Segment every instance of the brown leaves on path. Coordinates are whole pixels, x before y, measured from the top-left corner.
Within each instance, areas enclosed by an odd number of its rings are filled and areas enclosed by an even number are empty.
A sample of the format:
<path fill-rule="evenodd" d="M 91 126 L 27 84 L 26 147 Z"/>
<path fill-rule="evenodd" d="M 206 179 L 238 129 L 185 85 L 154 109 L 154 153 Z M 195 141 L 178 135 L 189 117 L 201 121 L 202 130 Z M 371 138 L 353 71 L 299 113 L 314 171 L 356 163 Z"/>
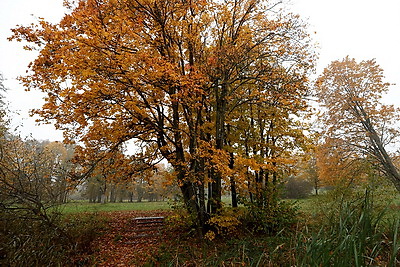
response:
<path fill-rule="evenodd" d="M 95 252 L 93 256 L 95 266 L 141 266 L 148 261 L 157 250 L 165 238 L 165 234 L 162 230 L 162 225 L 149 225 L 145 226 L 135 223 L 135 218 L 142 217 L 166 217 L 172 213 L 169 211 L 120 211 L 116 212 L 105 212 L 104 215 L 108 220 L 108 226 L 99 238 L 94 241 L 93 248 Z"/>

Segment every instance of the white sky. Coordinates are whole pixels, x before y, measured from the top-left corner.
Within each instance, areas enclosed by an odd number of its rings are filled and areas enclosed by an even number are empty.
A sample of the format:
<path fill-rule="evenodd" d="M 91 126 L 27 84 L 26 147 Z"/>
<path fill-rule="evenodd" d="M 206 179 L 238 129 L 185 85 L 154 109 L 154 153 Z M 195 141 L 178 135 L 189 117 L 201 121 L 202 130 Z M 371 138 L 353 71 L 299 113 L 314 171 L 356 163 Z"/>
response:
<path fill-rule="evenodd" d="M 400 108 L 400 0 L 286 0 L 288 6 L 293 12 L 298 13 L 310 23 L 310 32 L 316 32 L 313 37 L 320 47 L 319 51 L 320 57 L 317 67 L 318 75 L 332 60 L 341 59 L 348 55 L 359 60 L 376 58 L 378 64 L 384 69 L 388 82 L 399 84 L 392 87 L 389 95 L 384 100 Z M 62 6 L 62 0 L 0 0 L 0 71 L 6 79 L 5 84 L 9 89 L 7 96 L 11 109 L 17 112 L 21 115 L 14 115 L 14 126 L 22 124 L 19 130 L 23 136 L 30 135 L 38 139 L 62 140 L 62 134 L 58 132 L 50 125 L 35 126 L 35 120 L 28 116 L 29 109 L 38 108 L 44 103 L 41 99 L 42 95 L 38 92 L 25 92 L 21 85 L 16 81 L 16 77 L 25 73 L 28 63 L 35 57 L 34 53 L 24 51 L 21 44 L 14 42 L 9 42 L 5 39 L 11 35 L 10 29 L 19 24 L 25 25 L 37 21 L 36 17 L 42 17 L 53 22 L 57 22 L 62 17 L 64 10 Z"/>

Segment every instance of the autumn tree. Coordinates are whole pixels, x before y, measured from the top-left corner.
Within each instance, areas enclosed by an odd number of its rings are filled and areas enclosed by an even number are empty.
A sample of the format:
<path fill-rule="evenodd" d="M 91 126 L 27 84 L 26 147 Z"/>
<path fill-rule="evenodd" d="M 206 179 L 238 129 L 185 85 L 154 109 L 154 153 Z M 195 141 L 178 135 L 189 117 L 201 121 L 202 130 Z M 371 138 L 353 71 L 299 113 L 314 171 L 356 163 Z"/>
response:
<path fill-rule="evenodd" d="M 320 182 L 327 186 L 331 186 L 345 188 L 351 188 L 355 186 L 367 181 L 368 175 L 371 173 L 372 169 L 371 165 L 367 158 L 362 154 L 348 148 L 346 141 L 340 139 L 326 138 L 324 143 L 320 144 L 316 150 L 316 166 L 318 169 L 318 174 Z"/>
<path fill-rule="evenodd" d="M 1 149 L 0 168 L 0 196 L 2 200 L 2 206 L 12 208 L 16 205 L 22 209 L 35 210 L 39 213 L 54 205 L 65 202 L 69 189 L 69 174 L 73 167 L 68 158 L 67 151 L 61 143 L 40 142 L 36 140 L 24 139 L 7 133 L 1 138 L 0 151 Z"/>
<path fill-rule="evenodd" d="M 145 0 L 86 0 L 73 7 L 73 1 L 67 4 L 71 11 L 56 25 L 43 20 L 37 25 L 16 28 L 12 39 L 29 41 L 26 49 L 39 51 L 39 56 L 30 66 L 31 73 L 22 80 L 27 89 L 38 88 L 47 93 L 46 102 L 42 109 L 35 111 L 47 122 L 54 121 L 57 127 L 64 130 L 66 140 L 79 142 L 77 158 L 88 163 L 106 162 L 110 170 L 125 170 L 120 177 L 133 176 L 142 169 L 149 169 L 164 158 L 171 164 L 188 210 L 197 216 L 199 225 L 204 225 L 210 214 L 219 211 L 223 185 L 229 185 L 232 191 L 238 186 L 245 187 L 246 175 L 257 173 L 257 186 L 276 180 L 282 166 L 289 156 L 296 141 L 302 139 L 301 126 L 296 119 L 307 108 L 303 98 L 307 93 L 307 74 L 313 66 L 314 59 L 306 29 L 297 16 L 273 11 L 274 5 L 262 0 L 189 1 Z M 120 156 L 128 141 L 134 141 L 136 153 L 131 156 Z M 239 166 L 247 161 L 246 169 Z"/>
<path fill-rule="evenodd" d="M 354 59 L 347 57 L 342 60 L 332 62 L 324 71 L 317 81 L 316 86 L 319 98 L 324 110 L 322 116 L 324 124 L 326 128 L 325 134 L 329 140 L 340 147 L 339 153 L 347 155 L 353 158 L 373 159 L 373 163 L 400 191 L 400 174 L 387 150 L 387 146 L 393 143 L 398 136 L 398 132 L 394 125 L 398 120 L 397 112 L 393 106 L 385 105 L 381 102 L 382 96 L 387 91 L 390 84 L 384 81 L 383 71 L 374 60 L 370 60 L 358 62 Z"/>
<path fill-rule="evenodd" d="M 47 163 L 46 167 L 52 179 L 52 183 L 54 194 L 58 196 L 57 203 L 63 203 L 67 201 L 68 195 L 75 185 L 71 183 L 71 179 L 70 175 L 72 171 L 73 173 L 78 166 L 73 162 L 74 151 L 74 147 L 69 145 L 65 145 L 58 141 L 52 142 L 45 141 L 40 143 L 43 147 L 43 156 L 47 158 Z"/>
<path fill-rule="evenodd" d="M 300 155 L 296 161 L 296 165 L 295 172 L 292 176 L 298 180 L 308 184 L 312 186 L 314 192 L 317 196 L 319 193 L 319 191 L 323 184 L 320 175 L 320 171 L 317 164 L 320 156 L 316 152 L 320 150 L 313 144 L 304 154 Z"/>
<path fill-rule="evenodd" d="M 64 164 L 61 164 L 61 158 L 54 157 L 58 152 L 54 153 L 55 150 L 49 149 L 48 144 L 30 139 L 24 139 L 6 132 L 0 138 L 0 222 L 1 228 L 0 233 L 2 240 L 2 252 L 7 254 L 7 256 L 12 255 L 12 251 L 24 251 L 24 255 L 30 251 L 25 251 L 27 247 L 35 240 L 43 238 L 48 238 L 48 233 L 54 233 L 55 238 L 52 243 L 52 249 L 54 248 L 55 240 L 70 240 L 70 236 L 60 225 L 60 214 L 55 207 L 65 200 L 68 189 L 66 186 L 66 174 L 68 170 L 63 168 Z M 36 227 L 40 227 L 38 231 L 35 231 Z M 38 251 L 36 246 L 33 250 Z M 42 246 L 44 243 L 36 244 Z"/>
<path fill-rule="evenodd" d="M 269 202 L 268 198 L 272 197 L 278 193 L 276 189 L 282 177 L 290 174 L 289 166 L 294 164 L 293 160 L 296 158 L 296 151 L 298 152 L 306 148 L 306 138 L 303 132 L 308 127 L 297 119 L 304 116 L 308 107 L 304 98 L 307 94 L 307 90 L 304 76 L 294 72 L 288 76 L 286 71 L 273 70 L 270 77 L 273 78 L 268 81 L 268 87 L 261 90 L 265 90 L 260 93 L 261 99 L 255 99 L 252 105 L 244 105 L 238 118 L 233 121 L 237 122 L 235 126 L 240 127 L 240 132 L 233 133 L 238 137 L 231 136 L 231 138 L 239 138 L 237 145 L 237 167 L 241 168 L 249 186 L 251 196 L 251 200 L 263 206 Z"/>

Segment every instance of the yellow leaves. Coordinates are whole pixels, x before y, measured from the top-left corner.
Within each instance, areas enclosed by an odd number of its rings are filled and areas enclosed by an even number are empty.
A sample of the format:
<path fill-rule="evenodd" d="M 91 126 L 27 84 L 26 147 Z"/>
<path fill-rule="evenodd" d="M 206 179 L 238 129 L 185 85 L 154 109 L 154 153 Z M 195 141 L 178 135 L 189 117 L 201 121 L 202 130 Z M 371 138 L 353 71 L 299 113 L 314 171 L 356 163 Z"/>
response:
<path fill-rule="evenodd" d="M 95 74 L 95 72 L 93 70 L 89 69 L 83 69 L 82 71 L 81 69 L 81 74 L 83 79 L 89 78 L 91 76 Z"/>
<path fill-rule="evenodd" d="M 320 145 L 316 149 L 316 166 L 318 170 L 318 175 L 322 182 L 327 185 L 352 184 L 357 184 L 364 181 L 366 174 L 372 170 L 365 159 L 364 159 L 354 151 L 348 150 L 344 140 L 336 139 L 327 139 L 325 143 Z"/>
<path fill-rule="evenodd" d="M 259 171 L 261 169 L 261 165 L 256 159 L 252 158 L 238 158 L 237 161 L 239 166 L 243 166 L 252 169 L 250 170 Z"/>
<path fill-rule="evenodd" d="M 0 161 L 0 167 L 2 171 L 0 178 L 0 186 L 6 193 L 10 199 L 18 198 L 18 204 L 20 200 L 25 201 L 36 197 L 45 203 L 48 201 L 58 201 L 57 197 L 65 192 L 68 182 L 67 178 L 68 172 L 74 167 L 68 162 L 71 158 L 71 153 L 68 154 L 67 148 L 63 145 L 59 143 L 40 142 L 35 140 L 25 139 L 11 135 L 2 138 L 1 143 L 2 157 Z M 27 195 L 29 198 L 25 199 Z"/>
<path fill-rule="evenodd" d="M 229 213 L 225 213 L 211 217 L 207 223 L 213 230 L 209 230 L 205 235 L 205 238 L 211 241 L 215 239 L 217 237 L 215 236 L 231 237 L 240 232 L 238 228 L 242 225 L 238 218 L 238 214 L 233 212 Z"/>
<path fill-rule="evenodd" d="M 213 241 L 215 239 L 216 235 L 214 231 L 209 230 L 204 236 L 205 239 L 211 241 Z"/>

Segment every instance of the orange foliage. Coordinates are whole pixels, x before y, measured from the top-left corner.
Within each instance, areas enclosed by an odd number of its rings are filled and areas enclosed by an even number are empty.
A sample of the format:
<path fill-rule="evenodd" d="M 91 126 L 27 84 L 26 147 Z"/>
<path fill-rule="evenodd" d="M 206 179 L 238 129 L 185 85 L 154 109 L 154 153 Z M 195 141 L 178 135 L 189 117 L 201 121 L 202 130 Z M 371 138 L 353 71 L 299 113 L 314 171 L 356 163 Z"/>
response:
<path fill-rule="evenodd" d="M 398 110 L 389 105 L 384 105 L 381 101 L 383 94 L 387 92 L 390 84 L 384 81 L 383 71 L 374 60 L 367 60 L 359 62 L 346 56 L 343 60 L 334 61 L 325 69 L 323 74 L 317 80 L 316 87 L 323 109 L 321 120 L 324 125 L 323 135 L 327 138 L 327 142 L 332 143 L 336 142 L 335 150 L 329 153 L 338 153 L 339 158 L 333 155 L 333 159 L 336 165 L 352 165 L 354 171 L 363 168 L 358 162 L 354 167 L 354 159 L 367 159 L 373 162 L 374 166 L 386 176 L 396 187 L 400 192 L 400 174 L 393 162 L 390 154 L 387 150 L 387 146 L 394 143 L 400 135 L 396 126 L 399 116 Z"/>
<path fill-rule="evenodd" d="M 122 176 L 133 174 L 129 169 L 139 165 L 146 168 L 165 158 L 173 166 L 176 178 L 186 201 L 193 211 L 204 210 L 204 186 L 212 182 L 214 204 L 220 200 L 222 179 L 227 184 L 233 183 L 232 177 L 240 177 L 235 161 L 245 159 L 255 168 L 273 172 L 274 180 L 292 153 L 304 139 L 302 132 L 303 126 L 296 119 L 308 109 L 304 96 L 308 95 L 307 76 L 314 63 L 314 56 L 308 34 L 296 15 L 275 15 L 270 9 L 272 5 L 268 1 L 246 0 L 233 1 L 121 0 L 88 0 L 79 2 L 76 8 L 70 1 L 65 4 L 72 9 L 57 25 L 40 20 L 39 25 L 15 28 L 12 39 L 29 41 L 29 49 L 38 49 L 41 53 L 30 66 L 31 74 L 21 79 L 27 89 L 39 88 L 48 94 L 43 108 L 35 111 L 46 122 L 55 121 L 57 127 L 64 130 L 66 140 L 80 145 L 76 159 L 90 164 L 104 162 L 107 173 L 122 171 Z M 126 142 L 134 140 L 137 153 L 129 157 L 123 155 Z"/>
<path fill-rule="evenodd" d="M 317 159 L 316 163 L 319 177 L 324 185 L 344 185 L 348 186 L 362 183 L 366 181 L 367 176 L 372 170 L 370 165 L 363 156 L 351 151 L 350 152 L 345 150 L 345 146 L 343 145 L 344 141 L 339 139 L 329 139 L 324 143 L 316 148 L 316 157 Z"/>

